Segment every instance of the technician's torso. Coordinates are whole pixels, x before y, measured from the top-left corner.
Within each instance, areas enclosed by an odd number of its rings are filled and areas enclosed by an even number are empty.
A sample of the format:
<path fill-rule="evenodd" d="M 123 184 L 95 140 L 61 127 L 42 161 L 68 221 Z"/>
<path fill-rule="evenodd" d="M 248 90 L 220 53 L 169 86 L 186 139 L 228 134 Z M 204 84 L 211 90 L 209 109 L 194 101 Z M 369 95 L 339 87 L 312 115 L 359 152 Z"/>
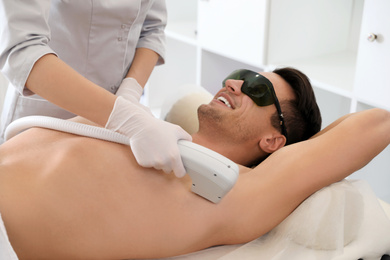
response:
<path fill-rule="evenodd" d="M 60 58 L 82 75 L 96 84 L 115 94 L 122 80 L 126 75 L 133 59 L 136 49 L 148 12 L 153 8 L 156 21 L 151 21 L 149 35 L 153 35 L 152 28 L 165 20 L 165 8 L 157 9 L 155 3 L 159 2 L 158 7 L 163 6 L 160 0 L 118 0 L 114 1 L 94 0 L 87 1 L 71 0 L 66 1 L 60 0 L 51 0 L 31 3 L 31 10 L 25 15 L 27 20 L 37 21 L 37 25 L 32 26 L 33 30 L 37 30 L 37 35 L 45 35 L 48 30 L 44 28 L 49 26 L 49 33 L 46 37 L 50 38 L 48 45 Z M 75 116 L 69 112 L 43 99 L 37 95 L 23 96 L 10 84 L 8 88 L 5 103 L 2 114 L 2 125 L 0 129 L 1 134 L 9 123 L 21 117 L 32 115 L 44 115 L 67 119 Z M 155 50 L 163 49 L 160 36 L 149 36 L 149 48 Z M 33 19 L 35 15 L 43 15 L 39 12 L 49 12 L 48 21 Z M 28 47 L 24 52 L 20 51 L 19 58 L 28 55 Z M 17 67 L 12 73 L 16 75 L 23 69 Z M 9 60 L 5 62 L 24 63 L 16 60 Z M 29 41 L 25 40 L 22 44 L 28 46 Z M 0 143 L 3 141 L 0 135 Z"/>
<path fill-rule="evenodd" d="M 153 1 L 151 0 L 118 0 L 109 2 L 100 0 L 86 1 L 73 0 L 69 1 L 52 0 L 49 19 L 49 24 L 51 31 L 51 40 L 48 45 L 57 53 L 60 58 L 82 75 L 100 86 L 112 92 L 115 92 L 122 79 L 126 74 L 133 59 L 138 40 L 147 14 Z"/>
<path fill-rule="evenodd" d="M 0 147 L 0 209 L 11 243 L 19 257 L 59 259 L 86 256 L 96 259 L 120 259 L 157 256 L 186 253 L 207 247 L 217 241 L 225 218 L 215 205 L 190 192 L 190 178 L 177 179 L 173 174 L 168 175 L 154 170 L 139 167 L 133 157 L 129 148 L 125 146 L 48 130 L 32 129 L 15 137 Z"/>

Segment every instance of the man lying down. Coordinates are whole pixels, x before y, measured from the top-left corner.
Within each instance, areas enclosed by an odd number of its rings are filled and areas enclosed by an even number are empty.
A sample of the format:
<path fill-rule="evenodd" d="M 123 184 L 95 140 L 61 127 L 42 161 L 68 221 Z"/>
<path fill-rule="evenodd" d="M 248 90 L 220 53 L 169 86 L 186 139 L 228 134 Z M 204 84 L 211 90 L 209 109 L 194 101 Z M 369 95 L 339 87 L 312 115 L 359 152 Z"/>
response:
<path fill-rule="evenodd" d="M 199 131 L 192 136 L 194 142 L 210 148 L 240 164 L 240 175 L 236 184 L 219 204 L 214 204 L 191 192 L 191 181 L 188 175 L 181 178 L 149 168 L 142 168 L 136 162 L 128 146 L 45 129 L 33 128 L 18 135 L 0 146 L 0 211 L 10 243 L 8 245 L 3 226 L 2 230 L 0 250 L 13 259 L 48 259 L 112 259 L 157 258 L 185 254 L 217 245 L 237 244 L 248 242 L 267 233 L 281 222 L 310 195 L 326 186 L 339 181 L 365 165 L 390 144 L 390 112 L 378 108 L 342 117 L 319 133 L 321 119 L 309 81 L 304 75 L 293 69 L 286 68 L 260 74 L 243 70 L 232 73 L 224 82 L 224 86 L 210 103 L 199 108 Z M 284 146 L 308 138 L 309 140 Z M 247 168 L 261 162 L 258 166 Z"/>

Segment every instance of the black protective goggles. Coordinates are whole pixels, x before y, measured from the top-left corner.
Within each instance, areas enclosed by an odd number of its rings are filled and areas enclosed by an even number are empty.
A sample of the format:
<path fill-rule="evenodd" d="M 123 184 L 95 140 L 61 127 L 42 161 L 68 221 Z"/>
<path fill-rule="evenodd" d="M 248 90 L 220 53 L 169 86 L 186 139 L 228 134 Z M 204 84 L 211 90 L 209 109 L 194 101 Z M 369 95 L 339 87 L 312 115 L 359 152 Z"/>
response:
<path fill-rule="evenodd" d="M 268 79 L 260 74 L 250 70 L 243 69 L 239 69 L 234 71 L 224 79 L 223 83 L 223 87 L 225 87 L 225 82 L 229 79 L 238 80 L 242 80 L 244 81 L 241 87 L 241 92 L 245 94 L 251 98 L 258 106 L 267 106 L 275 104 L 278 114 L 280 122 L 281 129 L 281 133 L 287 138 L 287 132 L 284 121 L 284 117 L 278 100 L 272 84 Z"/>

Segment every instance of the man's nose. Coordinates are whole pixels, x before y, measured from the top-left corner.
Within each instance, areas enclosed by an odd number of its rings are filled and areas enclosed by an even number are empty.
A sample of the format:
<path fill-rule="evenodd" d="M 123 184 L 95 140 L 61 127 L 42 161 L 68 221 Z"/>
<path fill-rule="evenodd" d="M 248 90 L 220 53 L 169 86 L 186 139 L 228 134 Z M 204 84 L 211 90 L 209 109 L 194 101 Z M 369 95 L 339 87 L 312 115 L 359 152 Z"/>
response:
<path fill-rule="evenodd" d="M 230 92 L 236 95 L 240 95 L 241 93 L 241 88 L 244 81 L 242 80 L 238 80 L 228 79 L 227 81 L 226 79 L 225 85 L 226 89 Z"/>

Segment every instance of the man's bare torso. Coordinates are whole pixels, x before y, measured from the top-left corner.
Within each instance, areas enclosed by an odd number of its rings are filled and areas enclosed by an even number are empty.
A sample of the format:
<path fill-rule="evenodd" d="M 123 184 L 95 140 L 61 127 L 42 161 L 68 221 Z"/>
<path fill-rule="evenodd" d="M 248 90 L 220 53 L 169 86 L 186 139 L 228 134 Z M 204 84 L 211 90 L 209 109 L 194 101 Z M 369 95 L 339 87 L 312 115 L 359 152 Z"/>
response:
<path fill-rule="evenodd" d="M 138 166 L 128 146 L 42 129 L 32 129 L 0 147 L 0 210 L 12 245 L 20 258 L 27 256 L 42 259 L 46 257 L 51 259 L 91 257 L 95 259 L 153 257 L 192 252 L 220 243 L 224 243 L 223 238 L 229 216 L 224 214 L 224 207 L 209 202 L 190 192 L 191 182 L 189 176 L 179 179 L 172 174 L 167 174 Z"/>

